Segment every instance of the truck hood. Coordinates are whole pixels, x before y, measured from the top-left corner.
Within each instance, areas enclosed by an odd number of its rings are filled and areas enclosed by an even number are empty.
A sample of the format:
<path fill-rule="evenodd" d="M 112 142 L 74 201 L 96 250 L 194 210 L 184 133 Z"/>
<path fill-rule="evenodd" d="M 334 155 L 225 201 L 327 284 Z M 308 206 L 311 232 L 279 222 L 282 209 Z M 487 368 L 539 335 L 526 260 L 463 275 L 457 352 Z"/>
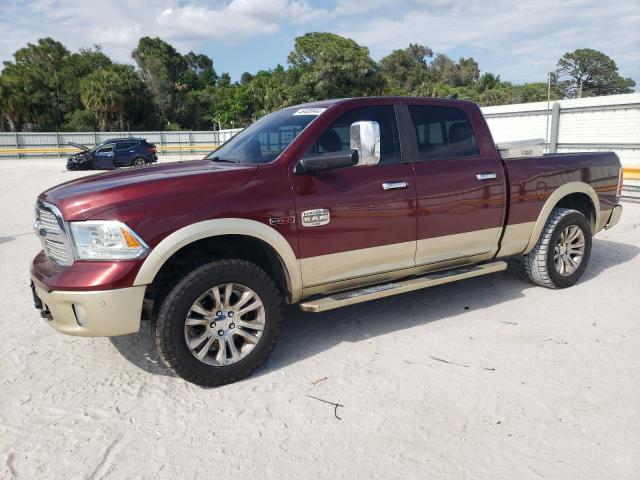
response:
<path fill-rule="evenodd" d="M 117 207 L 124 207 L 128 204 L 139 205 L 141 201 L 147 203 L 151 210 L 156 202 L 182 202 L 192 198 L 201 198 L 221 189 L 238 187 L 249 181 L 258 168 L 256 165 L 218 163 L 206 160 L 164 164 L 139 168 L 133 168 L 89 176 L 67 182 L 54 187 L 42 193 L 39 198 L 55 205 L 59 208 L 65 220 L 72 221 L 86 220 L 102 212 Z"/>

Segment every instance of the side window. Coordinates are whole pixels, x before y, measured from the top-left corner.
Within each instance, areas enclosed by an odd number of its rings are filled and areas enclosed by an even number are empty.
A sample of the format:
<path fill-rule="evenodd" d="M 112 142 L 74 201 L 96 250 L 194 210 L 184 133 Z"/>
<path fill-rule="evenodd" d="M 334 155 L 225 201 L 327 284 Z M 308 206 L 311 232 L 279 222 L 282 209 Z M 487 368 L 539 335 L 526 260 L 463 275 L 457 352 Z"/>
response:
<path fill-rule="evenodd" d="M 463 110 L 453 107 L 417 106 L 408 106 L 416 134 L 419 152 L 419 160 L 423 161 L 433 159 L 479 156 L 479 147 L 471 123 Z"/>
<path fill-rule="evenodd" d="M 113 152 L 113 150 L 114 144 L 106 144 L 98 150 L 98 153 L 104 153 Z"/>
<path fill-rule="evenodd" d="M 357 108 L 349 111 L 340 116 L 334 123 L 323 132 L 309 150 L 309 155 L 350 150 L 350 128 L 353 123 L 360 121 L 373 121 L 378 122 L 380 130 L 380 164 L 387 164 L 400 163 L 401 159 L 399 138 L 394 106 L 373 106 Z"/>
<path fill-rule="evenodd" d="M 116 150 L 128 150 L 133 148 L 137 146 L 139 142 L 133 141 L 126 141 L 124 142 L 117 142 L 116 145 Z"/>

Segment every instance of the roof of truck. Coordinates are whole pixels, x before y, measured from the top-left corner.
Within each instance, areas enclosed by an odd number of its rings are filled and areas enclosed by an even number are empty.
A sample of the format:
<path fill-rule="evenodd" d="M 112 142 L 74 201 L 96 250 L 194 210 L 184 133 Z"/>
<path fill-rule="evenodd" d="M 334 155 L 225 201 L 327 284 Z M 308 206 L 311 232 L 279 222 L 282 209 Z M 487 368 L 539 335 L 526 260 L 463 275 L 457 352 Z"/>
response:
<path fill-rule="evenodd" d="M 298 108 L 327 108 L 340 103 L 345 103 L 353 101 L 372 100 L 378 101 L 382 100 L 391 101 L 394 103 L 411 103 L 411 101 L 416 101 L 416 103 L 423 103 L 427 100 L 432 100 L 441 105 L 450 103 L 452 105 L 463 103 L 476 105 L 471 101 L 447 98 L 429 97 L 401 96 L 372 96 L 370 97 L 353 97 L 333 99 L 322 100 L 291 106 Z"/>

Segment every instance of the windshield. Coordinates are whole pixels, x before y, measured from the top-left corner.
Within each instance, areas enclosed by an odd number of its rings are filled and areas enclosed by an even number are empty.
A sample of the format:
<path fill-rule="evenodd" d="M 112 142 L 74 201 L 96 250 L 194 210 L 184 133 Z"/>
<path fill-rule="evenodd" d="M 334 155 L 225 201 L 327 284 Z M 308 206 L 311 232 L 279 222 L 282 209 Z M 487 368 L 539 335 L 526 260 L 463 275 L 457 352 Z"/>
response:
<path fill-rule="evenodd" d="M 214 161 L 224 161 L 236 163 L 264 164 L 273 161 L 294 139 L 309 124 L 325 109 L 315 108 L 302 108 L 294 107 L 278 111 L 265 116 L 239 133 L 221 147 L 205 157 Z"/>

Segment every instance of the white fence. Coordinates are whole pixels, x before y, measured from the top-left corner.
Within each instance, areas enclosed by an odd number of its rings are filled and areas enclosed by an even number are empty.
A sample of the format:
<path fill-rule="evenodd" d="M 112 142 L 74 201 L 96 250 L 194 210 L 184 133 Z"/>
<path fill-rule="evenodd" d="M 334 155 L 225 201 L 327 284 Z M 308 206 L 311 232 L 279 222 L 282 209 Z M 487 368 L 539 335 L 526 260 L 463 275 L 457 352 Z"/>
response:
<path fill-rule="evenodd" d="M 242 129 L 228 129 L 216 131 L 152 131 L 118 132 L 24 132 L 0 133 L 0 158 L 12 158 L 57 156 L 62 156 L 78 150 L 68 144 L 72 142 L 91 147 L 109 139 L 131 137 L 145 138 L 149 142 L 155 144 L 160 154 L 183 153 L 204 153 L 212 150 L 229 139 Z"/>
<path fill-rule="evenodd" d="M 548 108 L 546 102 L 487 107 L 482 109 L 496 142 L 520 139 L 545 138 L 548 143 L 548 151 L 566 152 L 585 151 L 615 151 L 625 167 L 640 167 L 640 93 L 555 101 L 551 103 Z"/>

